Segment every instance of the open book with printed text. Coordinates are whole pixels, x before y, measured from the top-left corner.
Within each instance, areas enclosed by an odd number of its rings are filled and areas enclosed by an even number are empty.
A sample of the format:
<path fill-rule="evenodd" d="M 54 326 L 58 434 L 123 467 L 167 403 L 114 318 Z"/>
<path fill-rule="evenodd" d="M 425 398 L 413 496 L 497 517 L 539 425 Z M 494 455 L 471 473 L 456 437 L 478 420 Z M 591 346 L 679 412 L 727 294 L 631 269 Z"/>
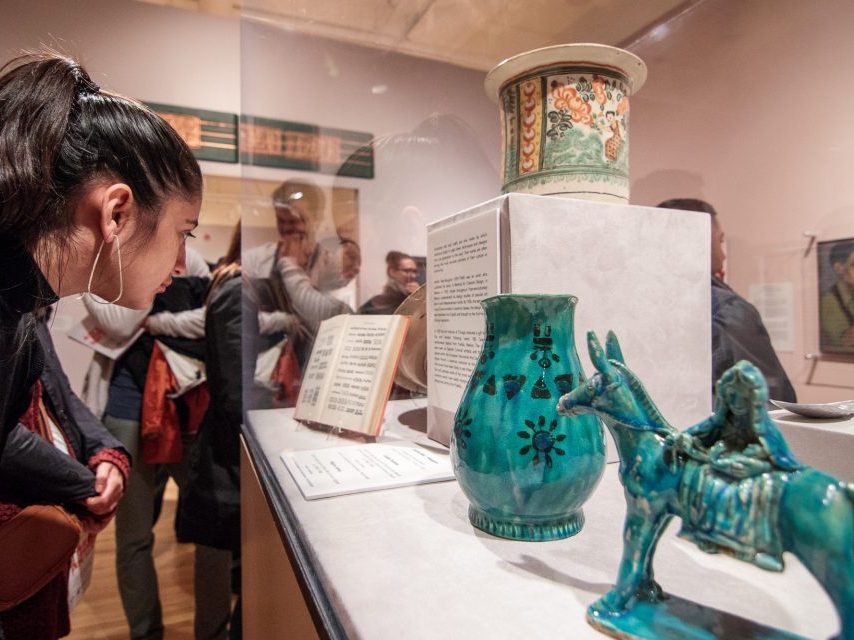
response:
<path fill-rule="evenodd" d="M 409 317 L 400 315 L 339 315 L 321 323 L 308 364 L 304 370 L 302 383 L 294 414 L 297 419 L 378 437 L 382 427 L 382 420 L 409 323 Z"/>

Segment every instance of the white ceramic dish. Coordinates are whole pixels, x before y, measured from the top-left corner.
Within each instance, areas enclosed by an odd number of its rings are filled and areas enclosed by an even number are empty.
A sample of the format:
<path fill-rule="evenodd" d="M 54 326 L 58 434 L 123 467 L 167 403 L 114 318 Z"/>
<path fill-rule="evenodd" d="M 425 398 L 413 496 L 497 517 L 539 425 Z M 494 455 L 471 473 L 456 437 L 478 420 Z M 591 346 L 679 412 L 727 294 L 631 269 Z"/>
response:
<path fill-rule="evenodd" d="M 823 419 L 833 419 L 848 418 L 854 416 L 854 400 L 844 401 L 829 403 L 810 404 L 804 403 L 792 403 L 776 400 L 770 400 L 771 403 L 780 408 L 805 417 Z"/>

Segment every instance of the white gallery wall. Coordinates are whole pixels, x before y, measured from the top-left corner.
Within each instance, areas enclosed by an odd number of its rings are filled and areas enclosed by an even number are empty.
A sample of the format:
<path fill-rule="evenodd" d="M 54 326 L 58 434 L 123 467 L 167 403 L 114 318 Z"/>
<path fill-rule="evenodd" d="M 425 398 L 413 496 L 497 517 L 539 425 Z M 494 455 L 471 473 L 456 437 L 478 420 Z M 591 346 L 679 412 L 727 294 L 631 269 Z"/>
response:
<path fill-rule="evenodd" d="M 631 47 L 649 66 L 648 82 L 632 101 L 632 203 L 650 206 L 670 197 L 699 197 L 710 201 L 717 209 L 726 234 L 728 281 L 745 297 L 753 284 L 784 283 L 794 291 L 790 313 L 793 347 L 779 354 L 802 401 L 830 401 L 854 397 L 854 364 L 823 358 L 815 362 L 804 357 L 818 351 L 818 298 L 815 249 L 807 253 L 806 231 L 817 235 L 819 241 L 854 236 L 854 126 L 849 115 L 854 111 L 854 86 L 849 79 L 854 57 L 854 4 L 848 0 L 823 0 L 815 4 L 794 0 L 707 0 Z"/>
<path fill-rule="evenodd" d="M 0 0 L 0 53 L 4 62 L 23 50 L 33 50 L 44 44 L 79 58 L 90 71 L 94 80 L 106 88 L 141 99 L 237 113 L 240 108 L 240 32 L 238 22 L 204 14 L 145 4 L 128 0 L 39 0 Z"/>

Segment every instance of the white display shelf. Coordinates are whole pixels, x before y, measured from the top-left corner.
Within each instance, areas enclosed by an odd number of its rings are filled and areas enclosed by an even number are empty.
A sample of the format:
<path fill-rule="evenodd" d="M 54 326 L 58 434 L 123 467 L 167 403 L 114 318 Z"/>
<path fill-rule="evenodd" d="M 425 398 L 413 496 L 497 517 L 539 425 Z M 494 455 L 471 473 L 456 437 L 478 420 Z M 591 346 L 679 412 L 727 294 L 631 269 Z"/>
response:
<path fill-rule="evenodd" d="M 527 543 L 499 539 L 473 529 L 467 518 L 468 502 L 455 481 L 308 501 L 304 500 L 278 455 L 284 450 L 346 445 L 351 441 L 307 428 L 292 419 L 292 410 L 251 411 L 244 433 L 272 510 L 278 514 L 280 531 L 300 573 L 322 636 L 378 640 L 386 638 L 604 638 L 585 622 L 585 608 L 607 590 L 615 578 L 622 547 L 621 532 L 625 509 L 616 463 L 607 465 L 603 480 L 585 508 L 586 523 L 580 534 L 564 541 Z M 656 577 L 667 592 L 746 618 L 813 638 L 830 638 L 839 627 L 835 610 L 819 585 L 798 561 L 787 554 L 787 571 L 782 574 L 770 573 L 727 557 L 708 555 L 675 536 L 678 525 L 674 522 L 660 541 L 655 565 Z M 389 403 L 385 441 L 404 438 L 438 451 L 442 448 L 418 430 L 403 425 L 425 401 L 403 400 Z"/>

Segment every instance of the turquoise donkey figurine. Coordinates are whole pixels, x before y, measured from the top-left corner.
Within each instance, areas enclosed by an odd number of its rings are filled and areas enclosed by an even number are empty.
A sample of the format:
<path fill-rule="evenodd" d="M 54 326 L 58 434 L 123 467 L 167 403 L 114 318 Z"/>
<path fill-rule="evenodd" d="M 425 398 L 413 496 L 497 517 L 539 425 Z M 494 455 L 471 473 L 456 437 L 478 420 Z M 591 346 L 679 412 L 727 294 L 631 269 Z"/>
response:
<path fill-rule="evenodd" d="M 587 335 L 591 360 L 599 373 L 559 399 L 558 412 L 565 415 L 597 414 L 613 434 L 620 455 L 620 476 L 627 504 L 623 553 L 616 586 L 588 608 L 588 622 L 604 632 L 621 638 L 644 637 L 642 616 L 656 617 L 665 597 L 653 576 L 652 561 L 658 540 L 673 516 L 682 518 L 680 535 L 696 543 L 704 552 L 726 553 L 771 571 L 783 571 L 783 551 L 792 552 L 820 582 L 836 607 L 841 620 L 840 640 L 854 640 L 854 486 L 797 461 L 766 411 L 767 385 L 758 368 L 743 360 L 725 372 L 717 384 L 713 416 L 681 433 L 666 421 L 638 379 L 626 366 L 616 336 L 609 332 L 605 354 L 593 331 Z"/>

